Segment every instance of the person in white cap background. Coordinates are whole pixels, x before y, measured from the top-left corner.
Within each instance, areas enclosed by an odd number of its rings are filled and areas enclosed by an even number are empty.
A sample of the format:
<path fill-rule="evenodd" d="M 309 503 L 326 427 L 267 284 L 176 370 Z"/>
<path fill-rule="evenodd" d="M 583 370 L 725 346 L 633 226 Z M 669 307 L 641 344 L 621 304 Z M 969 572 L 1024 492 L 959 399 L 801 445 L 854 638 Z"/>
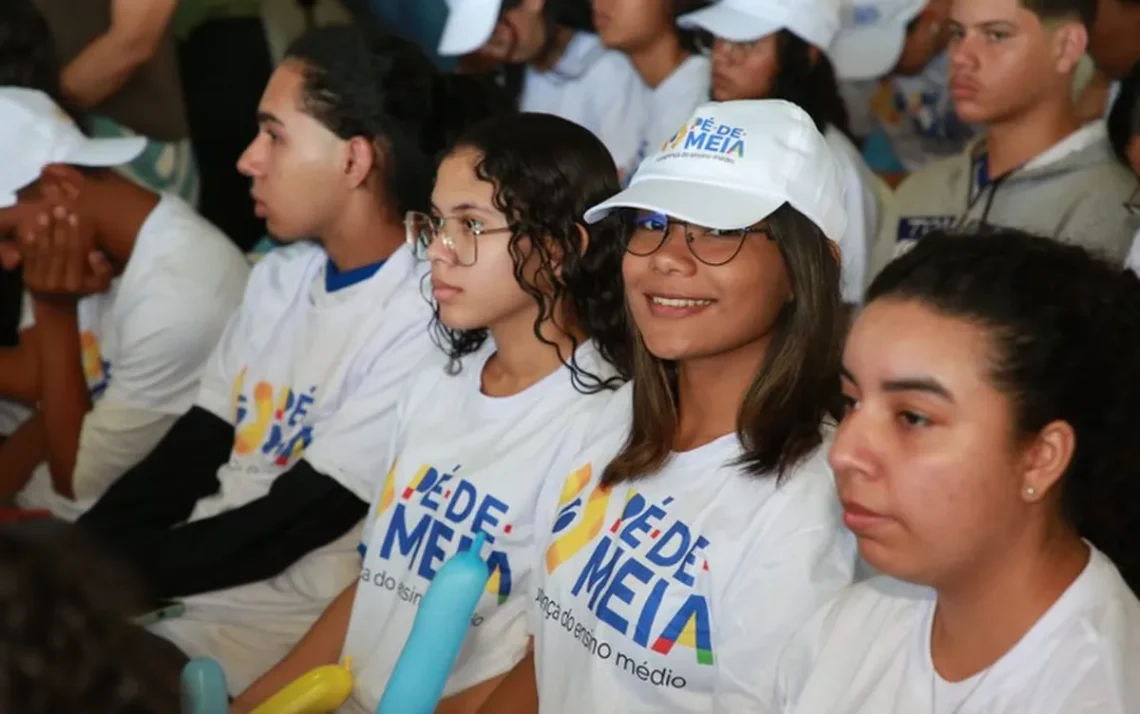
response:
<path fill-rule="evenodd" d="M 845 301 L 854 305 L 860 301 L 870 249 L 879 231 L 880 201 L 877 180 L 865 164 L 859 150 L 849 138 L 847 113 L 837 85 L 834 68 L 827 54 L 839 25 L 839 0 L 725 0 L 680 18 L 680 26 L 700 30 L 698 37 L 712 59 L 712 98 L 718 101 L 775 98 L 794 102 L 809 114 L 825 137 L 843 172 L 848 220 L 846 232 L 838 238 L 843 254 L 843 293 Z"/>
<path fill-rule="evenodd" d="M 648 117 L 644 85 L 635 68 L 622 53 L 606 49 L 595 36 L 561 23 L 560 18 L 570 10 L 573 3 L 585 4 L 588 0 L 448 0 L 450 11 L 439 46 L 440 55 L 476 55 L 493 63 L 521 69 L 519 111 L 554 114 L 579 124 L 593 132 L 606 146 L 620 169 L 634 167 Z"/>
<path fill-rule="evenodd" d="M 865 153 L 872 168 L 892 186 L 897 186 L 907 174 L 919 170 L 931 162 L 959 152 L 976 130 L 955 115 L 949 92 L 949 61 L 945 51 L 950 35 L 949 15 L 951 0 L 844 0 L 841 27 L 831 51 L 850 113 L 854 135 L 866 139 Z"/>
<path fill-rule="evenodd" d="M 1071 92 L 1073 73 L 1084 56 L 1096 0 L 954 0 L 951 16 L 951 86 L 956 112 L 965 121 L 985 126 L 986 133 L 957 155 L 937 162 L 910 177 L 898 188 L 892 214 L 885 221 L 872 256 L 873 270 L 879 269 L 932 229 L 998 226 L 1017 228 L 1083 246 L 1122 265 L 1140 224 L 1131 208 L 1138 180 L 1113 154 L 1104 122 L 1081 123 Z"/>
<path fill-rule="evenodd" d="M 0 88 L 0 200 L 0 255 L 7 270 L 21 265 L 28 299 L 20 345 L 4 355 L 6 365 L 0 395 L 34 406 L 35 411 L 0 448 L 0 493 L 26 508 L 44 508 L 65 519 L 74 519 L 119 475 L 149 452 L 196 396 L 199 374 L 243 292 L 249 266 L 228 239 L 179 198 L 143 189 L 111 170 L 135 158 L 146 143 L 142 138 L 90 140 L 48 96 L 34 89 Z"/>
<path fill-rule="evenodd" d="M 787 101 L 765 100 L 705 104 L 661 151 L 645 159 L 627 190 L 586 212 L 587 221 L 621 210 L 635 216 L 623 266 L 624 291 L 635 342 L 633 380 L 618 395 L 569 473 L 548 484 L 538 504 L 540 574 L 532 598 L 533 655 L 521 662 L 481 711 L 493 712 L 741 712 L 774 711 L 776 661 L 788 638 L 814 611 L 851 582 L 856 561 L 852 536 L 842 526 L 834 483 L 825 461 L 830 419 L 838 413 L 839 363 L 847 318 L 840 294 L 836 239 L 846 225 L 841 171 L 829 147 L 807 113 Z"/>
<path fill-rule="evenodd" d="M 679 3 L 675 0 L 592 0 L 594 23 L 603 45 L 626 54 L 645 84 L 647 118 L 638 152 L 631 164 L 621 168 L 626 179 L 630 178 L 642 160 L 660 146 L 690 116 L 692 110 L 709 99 L 710 77 L 709 61 L 684 43 L 676 25 L 676 17 Z"/>

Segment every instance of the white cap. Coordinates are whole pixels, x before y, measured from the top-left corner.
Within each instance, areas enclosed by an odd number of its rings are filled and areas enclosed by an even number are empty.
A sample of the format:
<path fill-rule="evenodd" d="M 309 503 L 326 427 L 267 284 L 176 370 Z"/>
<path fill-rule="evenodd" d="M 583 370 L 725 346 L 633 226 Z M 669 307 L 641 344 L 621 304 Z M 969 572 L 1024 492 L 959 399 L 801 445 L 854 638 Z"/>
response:
<path fill-rule="evenodd" d="M 655 154 L 644 159 L 627 189 L 586 212 L 585 221 L 595 223 L 615 208 L 632 208 L 662 213 L 686 222 L 721 230 L 741 229 L 756 224 L 787 203 L 814 222 L 829 239 L 837 242 L 845 231 L 847 220 L 842 172 L 828 144 L 809 116 L 799 107 L 787 101 L 770 99 L 708 103 L 698 108 L 690 120 Z"/>
<path fill-rule="evenodd" d="M 25 88 L 0 87 L 0 196 L 0 209 L 16 205 L 18 191 L 36 181 L 46 166 L 57 163 L 93 167 L 113 167 L 128 163 L 145 149 L 146 139 L 141 137 L 106 139 L 92 139 L 85 136 L 66 113 L 42 92 Z"/>
<path fill-rule="evenodd" d="M 824 50 L 830 47 L 839 28 L 840 0 L 721 0 L 715 4 L 679 18 L 678 23 L 684 29 L 701 29 L 731 42 L 745 42 L 759 39 L 783 29 L 787 29 L 805 41 Z"/>
<path fill-rule="evenodd" d="M 438 48 L 439 54 L 443 56 L 456 56 L 465 55 L 475 51 L 489 40 L 497 23 L 503 0 L 445 0 L 449 10 Z"/>
<path fill-rule="evenodd" d="M 928 4 L 928 0 L 844 0 L 840 31 L 835 40 L 830 53 L 839 78 L 847 80 L 876 79 L 891 72 L 900 58 L 905 42 L 907 25 L 918 16 Z"/>

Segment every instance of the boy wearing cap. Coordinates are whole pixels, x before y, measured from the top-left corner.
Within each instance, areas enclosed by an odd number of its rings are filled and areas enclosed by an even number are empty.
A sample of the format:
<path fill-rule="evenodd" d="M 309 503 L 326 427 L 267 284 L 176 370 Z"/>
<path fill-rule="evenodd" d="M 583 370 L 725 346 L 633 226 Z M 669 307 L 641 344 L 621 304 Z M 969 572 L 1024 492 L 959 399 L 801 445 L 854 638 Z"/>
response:
<path fill-rule="evenodd" d="M 871 140 L 867 156 L 873 167 L 893 185 L 931 162 L 958 153 L 976 130 L 955 116 L 948 88 L 949 61 L 944 51 L 949 39 L 949 13 L 951 0 L 845 0 L 841 27 L 831 51 L 841 78 L 854 132 Z M 880 138 L 886 155 L 870 150 Z"/>
<path fill-rule="evenodd" d="M 132 160 L 144 147 L 145 139 L 88 139 L 43 92 L 0 87 L 0 229 L 0 258 L 8 270 L 22 264 L 28 293 L 21 345 L 3 355 L 4 371 L 0 395 L 34 405 L 36 410 L 0 448 L 0 493 L 25 508 L 45 508 L 67 521 L 79 516 L 113 480 L 147 454 L 195 398 L 199 373 L 242 295 L 248 271 L 244 258 L 226 237 L 175 196 L 154 194 L 109 170 Z"/>
<path fill-rule="evenodd" d="M 876 271 L 930 230 L 938 228 L 973 228 L 995 225 L 1022 229 L 1083 246 L 1122 264 L 1140 221 L 1127 207 L 1137 188 L 1137 179 L 1115 159 L 1102 122 L 1081 125 L 1071 94 L 1072 75 L 1085 51 L 1095 0 L 1069 0 L 1047 3 L 1036 0 L 955 0 L 951 17 L 951 87 L 958 115 L 964 120 L 985 125 L 987 133 L 961 154 L 934 164 L 907 179 L 898 189 L 894 215 L 885 224 L 872 257 Z"/>

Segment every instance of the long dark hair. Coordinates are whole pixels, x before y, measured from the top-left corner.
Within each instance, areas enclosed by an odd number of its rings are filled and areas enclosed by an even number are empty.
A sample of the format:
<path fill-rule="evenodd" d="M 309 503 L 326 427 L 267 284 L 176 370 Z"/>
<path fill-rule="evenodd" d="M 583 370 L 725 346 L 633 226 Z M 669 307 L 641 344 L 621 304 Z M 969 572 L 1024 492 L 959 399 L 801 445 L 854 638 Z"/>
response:
<path fill-rule="evenodd" d="M 839 371 L 846 319 L 840 295 L 840 268 L 827 238 L 814 223 L 786 203 L 764 221 L 764 227 L 779 247 L 796 298 L 779 315 L 772 344 L 745 397 L 738 418 L 737 433 L 745 452 L 739 463 L 752 475 L 786 477 L 791 469 L 821 446 L 823 421 L 839 415 L 841 398 Z M 678 422 L 677 365 L 651 355 L 639 335 L 634 340 L 633 381 L 633 421 L 630 435 L 620 454 L 606 468 L 601 481 L 607 485 L 634 480 L 656 473 L 670 457 Z"/>
<path fill-rule="evenodd" d="M 1140 135 L 1140 63 L 1138 63 L 1125 80 L 1121 82 L 1120 91 L 1107 119 L 1107 126 L 1111 144 L 1118 158 L 1127 166 L 1131 167 L 1127 153 L 1129 144 L 1134 136 Z"/>
<path fill-rule="evenodd" d="M 778 68 L 770 98 L 787 100 L 801 107 L 812 119 L 821 133 L 831 126 L 851 137 L 849 116 L 841 94 L 833 65 L 824 53 L 787 29 L 777 33 L 777 46 Z"/>
<path fill-rule="evenodd" d="M 504 94 L 489 81 L 473 76 L 442 75 L 415 44 L 390 34 L 350 25 L 320 27 L 303 35 L 289 47 L 284 56 L 302 63 L 304 80 L 303 98 L 305 110 L 341 138 L 365 137 L 371 140 L 381 160 L 386 196 L 395 215 L 401 217 L 409 210 L 428 211 L 436 156 L 468 126 L 488 117 L 513 111 Z"/>
<path fill-rule="evenodd" d="M 1009 397 L 1020 434 L 1030 438 L 1051 422 L 1066 421 L 1076 433 L 1076 449 L 1060 483 L 1063 515 L 1078 531 L 1114 561 L 1135 593 L 1140 591 L 1140 444 L 1135 425 L 1135 407 L 1140 400 L 1140 280 L 1133 273 L 1099 259 L 1083 249 L 1012 230 L 991 228 L 985 235 L 929 234 L 911 251 L 888 265 L 875 279 L 867 292 L 867 303 L 880 299 L 914 300 L 943 315 L 977 324 L 989 335 L 989 380 Z"/>
<path fill-rule="evenodd" d="M 623 373 L 631 361 L 620 274 L 626 233 L 632 227 L 628 217 L 615 215 L 585 228 L 589 241 L 582 251 L 582 217 L 586 210 L 621 190 L 616 167 L 607 149 L 590 131 L 554 115 L 529 113 L 492 119 L 473 128 L 456 143 L 453 150 L 468 148 L 478 152 L 476 175 L 494 186 L 494 203 L 513 229 L 509 244 L 516 281 L 540 306 L 533 333 L 541 340 L 550 344 L 541 331 L 542 324 L 551 319 L 560 305 L 565 305 L 571 319 L 596 343 L 602 355 Z M 442 322 L 437 304 L 431 327 L 437 343 L 451 357 L 453 370 L 460 367 L 459 359 L 478 350 L 488 337 L 487 329 L 453 330 Z M 576 387 L 586 392 L 616 387 L 619 381 L 595 375 L 577 365 L 572 354 L 561 356 L 572 371 Z M 523 274 L 528 255 L 522 244 L 525 240 L 540 266 L 532 279 Z"/>

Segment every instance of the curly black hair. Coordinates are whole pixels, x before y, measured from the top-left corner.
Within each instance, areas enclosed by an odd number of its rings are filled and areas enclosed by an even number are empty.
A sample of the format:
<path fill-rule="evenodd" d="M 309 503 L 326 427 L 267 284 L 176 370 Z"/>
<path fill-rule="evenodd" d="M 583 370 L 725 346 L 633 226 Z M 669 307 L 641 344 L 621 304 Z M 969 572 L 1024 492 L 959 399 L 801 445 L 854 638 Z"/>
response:
<path fill-rule="evenodd" d="M 564 303 L 571 318 L 597 345 L 601 354 L 625 376 L 632 361 L 620 272 L 626 238 L 632 227 L 629 217 L 617 212 L 586 228 L 589 239 L 584 253 L 581 239 L 582 217 L 586 210 L 620 191 L 617 169 L 609 152 L 589 130 L 554 115 L 529 113 L 493 119 L 474 127 L 455 144 L 453 150 L 472 149 L 480 154 L 476 166 L 477 177 L 494 185 L 494 206 L 505 215 L 512 230 L 509 246 L 517 282 L 540 306 L 534 326 L 535 336 L 549 344 L 541 332 L 541 325 L 552 318 L 556 307 Z M 459 359 L 478 350 L 488 337 L 487 329 L 453 330 L 443 323 L 436 304 L 431 328 L 437 343 L 450 357 L 453 371 L 459 368 Z M 616 387 L 621 380 L 597 376 L 578 366 L 572 355 L 563 357 L 579 391 L 590 392 Z M 528 247 L 540 261 L 538 271 L 531 279 L 523 275 L 527 254 L 521 243 L 529 237 Z"/>
<path fill-rule="evenodd" d="M 470 125 L 492 116 L 512 112 L 510 100 L 489 78 L 441 74 L 414 42 L 358 25 L 334 25 L 314 29 L 296 40 L 287 50 L 284 58 L 301 62 L 304 79 L 303 100 L 305 110 L 340 138 L 366 137 L 373 142 L 384 176 L 385 192 L 394 214 L 401 217 L 409 210 L 429 211 L 435 157 Z"/>
<path fill-rule="evenodd" d="M 179 673 L 184 658 L 170 646 L 129 622 L 128 613 L 138 610 L 131 581 L 95 552 L 75 533 L 42 544 L 0 529 L 0 712 L 29 714 L 171 714 L 180 711 Z"/>
<path fill-rule="evenodd" d="M 1135 429 L 1135 405 L 1140 402 L 1140 280 L 1132 273 L 1091 255 L 1083 249 L 1012 230 L 991 228 L 985 235 L 929 234 L 911 251 L 888 265 L 874 280 L 866 296 L 867 304 L 885 298 L 917 301 L 944 315 L 977 323 L 987 332 L 991 343 L 991 382 L 1011 398 L 1019 430 L 1031 436 L 1053 421 L 1066 421 L 1076 433 L 1076 450 L 1061 482 L 1063 514 L 1079 532 L 1113 560 L 1134 592 L 1140 593 L 1140 442 Z"/>
<path fill-rule="evenodd" d="M 837 77 L 832 63 L 824 54 L 802 38 L 785 29 L 777 33 L 777 47 L 778 67 L 773 88 L 768 98 L 786 100 L 802 108 L 812 119 L 821 133 L 830 126 L 851 137 L 849 115 L 839 89 Z"/>

